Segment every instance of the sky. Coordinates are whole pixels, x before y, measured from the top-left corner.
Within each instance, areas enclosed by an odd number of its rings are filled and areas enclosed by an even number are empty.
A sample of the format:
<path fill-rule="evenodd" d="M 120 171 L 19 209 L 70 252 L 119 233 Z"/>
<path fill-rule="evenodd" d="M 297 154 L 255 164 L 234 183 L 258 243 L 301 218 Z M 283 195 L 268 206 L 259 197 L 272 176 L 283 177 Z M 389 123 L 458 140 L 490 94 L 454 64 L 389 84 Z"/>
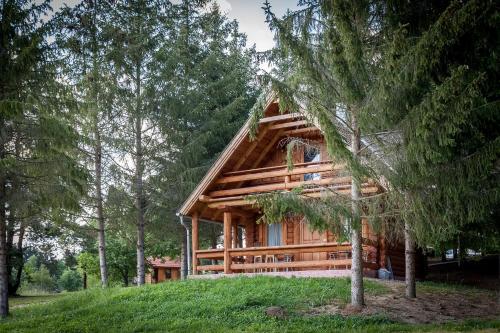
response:
<path fill-rule="evenodd" d="M 216 0 L 223 12 L 225 12 L 230 19 L 235 19 L 239 22 L 240 30 L 247 35 L 249 45 L 255 44 L 257 51 L 262 51 L 270 49 L 274 44 L 273 35 L 265 21 L 265 17 L 263 9 L 263 0 Z M 287 9 L 295 9 L 296 7 L 297 0 L 269 0 L 273 11 L 279 18 L 285 13 Z"/>
<path fill-rule="evenodd" d="M 264 0 L 212 0 L 218 3 L 222 11 L 227 15 L 229 19 L 236 19 L 239 23 L 240 31 L 246 34 L 248 38 L 247 42 L 249 46 L 256 44 L 256 51 L 264 51 L 270 49 L 274 44 L 273 35 L 265 21 L 265 16 L 262 8 Z M 269 0 L 273 11 L 279 18 L 285 13 L 287 9 L 296 9 L 297 0 Z M 56 11 L 65 3 L 71 6 L 81 1 L 79 0 L 53 0 L 52 7 Z M 179 0 L 173 0 L 174 3 Z"/>

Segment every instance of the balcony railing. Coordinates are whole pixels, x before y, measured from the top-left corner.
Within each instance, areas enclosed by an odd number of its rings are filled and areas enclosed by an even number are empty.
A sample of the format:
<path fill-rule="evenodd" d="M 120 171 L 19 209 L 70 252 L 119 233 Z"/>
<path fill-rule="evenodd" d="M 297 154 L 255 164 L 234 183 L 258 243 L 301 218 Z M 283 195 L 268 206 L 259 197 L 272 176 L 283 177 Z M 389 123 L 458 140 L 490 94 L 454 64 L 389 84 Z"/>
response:
<path fill-rule="evenodd" d="M 244 196 L 255 194 L 277 191 L 286 191 L 301 187 L 306 188 L 301 192 L 308 197 L 315 197 L 322 196 L 322 189 L 327 188 L 339 194 L 350 194 L 351 180 L 351 176 L 342 176 L 337 174 L 346 167 L 340 164 L 336 165 L 329 161 L 323 161 L 319 162 L 296 163 L 291 171 L 287 165 L 283 165 L 224 173 L 215 183 L 223 186 L 199 197 L 200 201 L 206 203 L 209 208 L 216 208 L 232 206 L 240 206 L 252 204 Z M 362 194 L 372 194 L 378 192 L 379 189 L 372 180 L 367 180 L 362 183 Z M 320 178 L 309 180 L 304 180 L 302 176 L 307 174 L 317 174 Z M 234 188 L 223 187 L 227 185 Z M 258 183 L 251 183 L 256 180 Z"/>

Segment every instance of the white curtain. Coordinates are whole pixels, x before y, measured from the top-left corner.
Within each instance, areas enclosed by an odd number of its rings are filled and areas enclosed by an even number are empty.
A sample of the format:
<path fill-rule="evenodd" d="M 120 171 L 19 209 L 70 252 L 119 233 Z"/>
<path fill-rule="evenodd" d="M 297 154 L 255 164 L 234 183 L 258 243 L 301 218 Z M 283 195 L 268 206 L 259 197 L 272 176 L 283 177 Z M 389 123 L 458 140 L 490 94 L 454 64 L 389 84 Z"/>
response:
<path fill-rule="evenodd" d="M 282 233 L 282 228 L 281 224 L 269 224 L 268 227 L 268 246 L 279 246 L 281 245 Z"/>

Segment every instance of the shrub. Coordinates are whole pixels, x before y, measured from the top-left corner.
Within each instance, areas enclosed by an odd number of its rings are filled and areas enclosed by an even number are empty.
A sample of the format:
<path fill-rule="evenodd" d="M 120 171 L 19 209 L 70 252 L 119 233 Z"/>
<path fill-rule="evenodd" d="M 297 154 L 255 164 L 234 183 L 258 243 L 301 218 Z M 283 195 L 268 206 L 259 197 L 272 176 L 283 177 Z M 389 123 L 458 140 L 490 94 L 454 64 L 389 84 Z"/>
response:
<path fill-rule="evenodd" d="M 46 292 L 51 292 L 55 290 L 56 286 L 55 282 L 46 266 L 42 264 L 38 270 L 31 272 L 30 277 L 30 287 L 36 290 Z"/>
<path fill-rule="evenodd" d="M 71 291 L 76 291 L 82 288 L 82 278 L 79 272 L 75 270 L 67 269 L 66 269 L 61 276 L 59 280 L 59 287 L 64 290 Z"/>

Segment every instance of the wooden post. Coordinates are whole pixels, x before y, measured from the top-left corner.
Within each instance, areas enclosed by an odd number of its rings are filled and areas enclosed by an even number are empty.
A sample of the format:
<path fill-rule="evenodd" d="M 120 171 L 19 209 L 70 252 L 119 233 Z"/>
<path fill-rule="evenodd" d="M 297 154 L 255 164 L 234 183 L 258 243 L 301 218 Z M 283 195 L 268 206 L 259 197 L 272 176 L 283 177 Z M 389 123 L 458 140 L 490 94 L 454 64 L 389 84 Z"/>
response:
<path fill-rule="evenodd" d="M 238 222 L 236 221 L 232 224 L 233 226 L 233 232 L 232 247 L 234 248 L 238 248 L 239 246 L 239 241 L 238 226 Z"/>
<path fill-rule="evenodd" d="M 223 216 L 224 224 L 224 273 L 227 274 L 231 273 L 231 258 L 229 254 L 229 249 L 231 248 L 232 242 L 231 238 L 232 234 L 232 216 L 230 211 L 225 211 Z"/>
<path fill-rule="evenodd" d="M 192 273 L 193 275 L 197 275 L 197 271 L 198 261 L 196 254 L 196 252 L 199 248 L 199 216 L 198 212 L 195 212 L 192 217 Z"/>

